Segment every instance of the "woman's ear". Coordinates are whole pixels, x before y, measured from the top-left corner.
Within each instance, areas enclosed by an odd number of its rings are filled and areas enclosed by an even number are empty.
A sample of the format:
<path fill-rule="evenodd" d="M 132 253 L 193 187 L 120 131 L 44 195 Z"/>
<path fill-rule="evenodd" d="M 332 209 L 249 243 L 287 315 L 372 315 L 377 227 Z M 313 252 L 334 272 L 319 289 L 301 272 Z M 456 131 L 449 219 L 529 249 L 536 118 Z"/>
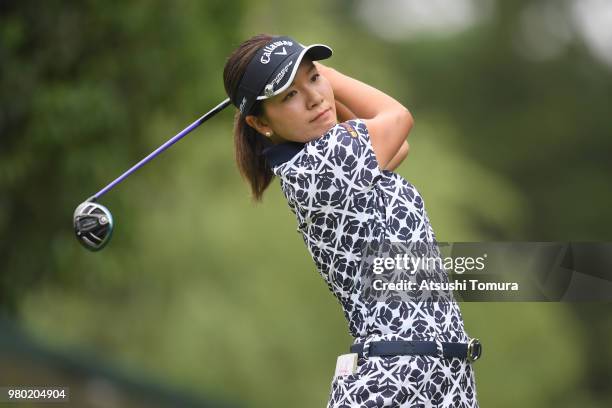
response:
<path fill-rule="evenodd" d="M 245 122 L 251 127 L 255 129 L 259 133 L 263 135 L 274 134 L 272 130 L 267 124 L 267 122 L 258 117 L 254 115 L 247 115 L 245 118 Z"/>

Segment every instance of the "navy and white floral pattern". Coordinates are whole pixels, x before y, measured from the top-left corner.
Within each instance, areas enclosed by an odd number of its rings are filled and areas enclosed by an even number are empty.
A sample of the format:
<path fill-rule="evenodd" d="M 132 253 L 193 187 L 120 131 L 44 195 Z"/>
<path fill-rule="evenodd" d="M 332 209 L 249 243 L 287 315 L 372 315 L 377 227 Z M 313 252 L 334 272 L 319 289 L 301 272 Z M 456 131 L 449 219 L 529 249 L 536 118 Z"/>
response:
<path fill-rule="evenodd" d="M 427 340 L 439 342 L 465 342 L 469 340 L 464 328 L 461 312 L 455 300 L 443 301 L 406 302 L 391 300 L 385 302 L 367 301 L 361 295 L 363 277 L 360 270 L 361 251 L 365 242 L 420 242 L 437 243 L 421 196 L 414 186 L 398 174 L 379 168 L 364 121 L 356 119 L 336 125 L 320 138 L 296 147 L 293 153 L 273 166 L 272 170 L 280 179 L 282 190 L 298 222 L 297 230 L 301 234 L 322 278 L 342 306 L 354 344 L 382 340 Z M 368 356 L 359 358 L 357 373 L 333 378 L 328 408 L 351 407 L 477 407 L 474 372 L 470 363 L 464 359 L 405 355 L 389 357 Z M 446 271 L 442 270 L 440 279 L 447 280 Z"/>

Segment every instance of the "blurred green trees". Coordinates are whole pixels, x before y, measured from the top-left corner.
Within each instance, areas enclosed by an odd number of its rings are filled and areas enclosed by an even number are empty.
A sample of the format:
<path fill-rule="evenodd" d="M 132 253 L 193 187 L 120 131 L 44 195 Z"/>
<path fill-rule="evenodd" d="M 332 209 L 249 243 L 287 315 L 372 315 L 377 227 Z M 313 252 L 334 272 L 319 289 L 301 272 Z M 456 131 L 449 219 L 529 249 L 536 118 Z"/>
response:
<path fill-rule="evenodd" d="M 42 279 L 71 284 L 76 270 L 58 270 L 55 263 L 64 250 L 59 242 L 69 234 L 69 222 L 75 204 L 87 198 L 129 166 L 160 140 L 147 131 L 147 126 L 162 117 L 181 112 L 185 122 L 224 96 L 219 81 L 223 58 L 229 45 L 239 40 L 230 28 L 240 3 L 226 4 L 220 1 L 171 3 L 126 2 L 122 4 L 93 1 L 68 3 L 61 1 L 35 2 L 9 2 L 2 3 L 1 37 L 2 75 L 0 80 L 2 115 L 0 119 L 0 186 L 2 190 L 0 228 L 2 269 L 11 273 L 2 275 L 0 291 L 4 311 L 13 314 L 18 313 L 18 300 L 24 290 Z"/>

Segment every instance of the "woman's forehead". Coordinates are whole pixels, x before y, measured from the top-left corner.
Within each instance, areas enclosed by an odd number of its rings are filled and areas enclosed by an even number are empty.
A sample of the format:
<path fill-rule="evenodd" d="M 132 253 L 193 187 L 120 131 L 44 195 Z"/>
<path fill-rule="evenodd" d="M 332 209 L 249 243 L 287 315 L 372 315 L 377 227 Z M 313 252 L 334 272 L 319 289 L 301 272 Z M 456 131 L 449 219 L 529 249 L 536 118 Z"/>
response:
<path fill-rule="evenodd" d="M 309 57 L 306 56 L 305 55 L 300 63 L 298 70 L 299 69 L 309 69 L 313 64 L 313 63 Z"/>
<path fill-rule="evenodd" d="M 289 88 L 294 85 L 294 83 L 298 76 L 303 75 L 309 72 L 314 66 L 313 62 L 305 57 L 302 61 L 301 61 L 293 81 L 290 85 Z"/>

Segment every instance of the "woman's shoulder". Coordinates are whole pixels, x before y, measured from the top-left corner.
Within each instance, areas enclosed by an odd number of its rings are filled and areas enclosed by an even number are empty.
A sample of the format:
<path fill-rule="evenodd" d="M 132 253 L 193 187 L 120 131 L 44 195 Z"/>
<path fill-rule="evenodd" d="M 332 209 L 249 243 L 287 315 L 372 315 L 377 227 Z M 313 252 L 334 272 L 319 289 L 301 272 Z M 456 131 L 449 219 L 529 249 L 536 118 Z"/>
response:
<path fill-rule="evenodd" d="M 311 148 L 323 147 L 329 144 L 334 144 L 339 142 L 342 144 L 346 145 L 346 142 L 342 143 L 343 140 L 347 141 L 351 139 L 367 138 L 368 132 L 364 119 L 351 119 L 346 121 L 337 123 L 319 138 L 314 139 L 306 143 L 306 147 L 310 146 Z"/>
<path fill-rule="evenodd" d="M 290 159 L 284 160 L 282 164 L 278 166 L 274 166 L 273 171 L 276 175 L 288 177 L 294 180 L 299 177 L 296 176 L 304 175 L 304 169 L 319 165 L 322 160 L 329 159 L 329 151 L 338 148 L 346 148 L 355 141 L 359 144 L 363 144 L 363 140 L 367 140 L 367 129 L 363 119 L 353 119 L 337 123 L 321 136 L 303 144 L 287 144 L 288 155 Z"/>
<path fill-rule="evenodd" d="M 354 118 L 355 119 L 350 119 L 343 122 L 339 122 L 330 129 L 330 132 L 334 131 L 338 132 L 339 131 L 344 132 L 344 131 L 348 132 L 350 136 L 357 136 L 357 133 L 362 132 L 367 132 L 366 124 L 364 119 Z"/>

